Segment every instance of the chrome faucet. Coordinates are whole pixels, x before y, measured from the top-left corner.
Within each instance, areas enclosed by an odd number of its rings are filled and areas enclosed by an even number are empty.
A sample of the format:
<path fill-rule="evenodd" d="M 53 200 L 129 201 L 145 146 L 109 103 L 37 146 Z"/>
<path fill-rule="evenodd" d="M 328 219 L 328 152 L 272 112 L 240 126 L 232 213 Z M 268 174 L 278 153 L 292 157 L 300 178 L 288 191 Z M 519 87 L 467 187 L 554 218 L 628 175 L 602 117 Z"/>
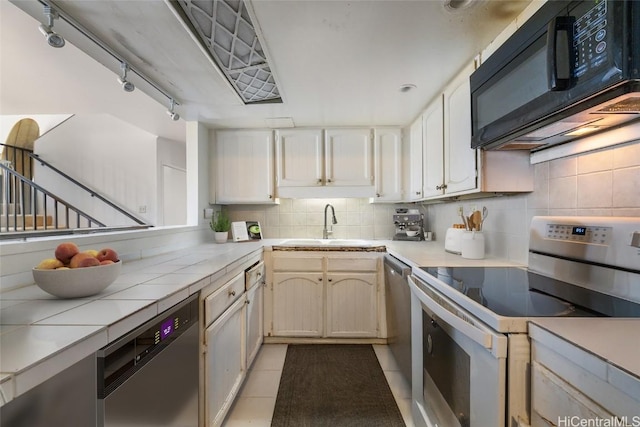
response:
<path fill-rule="evenodd" d="M 331 208 L 332 214 L 332 224 L 337 224 L 337 219 L 336 219 L 334 207 L 330 204 L 326 204 L 325 208 L 324 209 L 324 222 L 323 235 L 323 239 L 329 239 L 329 234 L 333 234 L 332 226 L 330 231 L 327 227 L 327 212 L 328 208 Z"/>

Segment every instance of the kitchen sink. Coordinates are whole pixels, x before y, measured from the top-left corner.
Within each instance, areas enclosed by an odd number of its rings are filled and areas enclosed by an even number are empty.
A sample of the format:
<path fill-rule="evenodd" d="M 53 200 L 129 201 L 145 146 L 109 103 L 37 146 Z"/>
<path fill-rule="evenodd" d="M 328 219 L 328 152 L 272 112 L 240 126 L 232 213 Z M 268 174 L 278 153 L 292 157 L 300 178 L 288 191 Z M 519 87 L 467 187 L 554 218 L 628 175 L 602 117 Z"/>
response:
<path fill-rule="evenodd" d="M 371 241 L 356 239 L 289 239 L 281 242 L 277 246 L 290 246 L 294 247 L 298 246 L 313 247 L 340 246 L 357 247 L 370 247 L 374 245 Z"/>

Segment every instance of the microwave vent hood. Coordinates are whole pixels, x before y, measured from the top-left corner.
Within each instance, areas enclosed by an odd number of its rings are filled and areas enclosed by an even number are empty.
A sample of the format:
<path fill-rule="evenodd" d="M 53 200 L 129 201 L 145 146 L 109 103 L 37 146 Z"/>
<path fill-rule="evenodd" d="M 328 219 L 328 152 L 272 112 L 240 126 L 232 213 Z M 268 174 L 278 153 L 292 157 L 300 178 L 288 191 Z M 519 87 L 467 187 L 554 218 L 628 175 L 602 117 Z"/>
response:
<path fill-rule="evenodd" d="M 617 97 L 612 101 L 599 104 L 591 108 L 574 105 L 573 109 L 587 108 L 587 110 L 560 119 L 561 113 L 548 119 L 549 124 L 531 125 L 522 136 L 508 137 L 506 142 L 500 141 L 486 148 L 500 150 L 528 150 L 535 151 L 552 146 L 572 141 L 584 136 L 591 135 L 620 126 L 628 124 L 640 118 L 640 93 L 634 93 Z"/>
<path fill-rule="evenodd" d="M 471 148 L 490 150 L 538 150 L 625 125 L 640 119 L 640 1 L 626 0 L 558 0 L 547 2 L 483 63 L 470 77 L 472 126 Z"/>

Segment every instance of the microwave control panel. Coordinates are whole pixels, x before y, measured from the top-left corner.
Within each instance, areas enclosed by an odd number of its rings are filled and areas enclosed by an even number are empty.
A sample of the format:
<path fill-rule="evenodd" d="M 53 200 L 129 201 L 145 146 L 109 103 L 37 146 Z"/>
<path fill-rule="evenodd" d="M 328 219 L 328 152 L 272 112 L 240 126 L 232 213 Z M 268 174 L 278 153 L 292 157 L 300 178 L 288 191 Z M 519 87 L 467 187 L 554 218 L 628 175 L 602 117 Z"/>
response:
<path fill-rule="evenodd" d="M 575 56 L 574 73 L 574 77 L 580 77 L 592 69 L 596 68 L 606 62 L 607 56 L 607 0 L 596 1 L 594 6 L 582 16 L 576 18 L 574 25 L 574 35 L 573 39 Z"/>

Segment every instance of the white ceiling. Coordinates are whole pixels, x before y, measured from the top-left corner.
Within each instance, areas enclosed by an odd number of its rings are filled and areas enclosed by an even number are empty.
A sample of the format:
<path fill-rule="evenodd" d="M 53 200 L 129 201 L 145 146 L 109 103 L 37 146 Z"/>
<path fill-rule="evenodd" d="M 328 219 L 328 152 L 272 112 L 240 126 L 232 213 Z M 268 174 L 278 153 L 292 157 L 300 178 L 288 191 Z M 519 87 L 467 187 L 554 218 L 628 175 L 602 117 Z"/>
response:
<path fill-rule="evenodd" d="M 474 6 L 456 13 L 447 12 L 440 0 L 336 0 L 253 0 L 249 6 L 283 98 L 283 104 L 244 105 L 175 13 L 168 1 L 60 0 L 56 4 L 138 70 L 145 74 L 182 105 L 176 108 L 184 119 L 201 121 L 212 127 L 267 127 L 267 118 L 292 117 L 296 126 L 335 126 L 406 125 L 412 121 L 453 75 L 487 45 L 531 0 L 479 0 Z M 184 139 L 184 121 L 171 122 L 165 112 L 169 101 L 134 75 L 128 75 L 139 89 L 132 93 L 123 92 L 116 81 L 120 66 L 117 60 L 101 51 L 61 20 L 55 20 L 54 29 L 67 38 L 67 46 L 61 49 L 50 48 L 38 30 L 36 19 L 45 22 L 41 4 L 34 0 L 10 0 L 18 6 L 2 1 L 0 8 L 0 114 L 61 114 L 79 112 L 107 112 L 118 115 L 158 135 L 180 140 Z M 401 85 L 410 83 L 418 87 L 406 94 L 399 91 Z"/>

